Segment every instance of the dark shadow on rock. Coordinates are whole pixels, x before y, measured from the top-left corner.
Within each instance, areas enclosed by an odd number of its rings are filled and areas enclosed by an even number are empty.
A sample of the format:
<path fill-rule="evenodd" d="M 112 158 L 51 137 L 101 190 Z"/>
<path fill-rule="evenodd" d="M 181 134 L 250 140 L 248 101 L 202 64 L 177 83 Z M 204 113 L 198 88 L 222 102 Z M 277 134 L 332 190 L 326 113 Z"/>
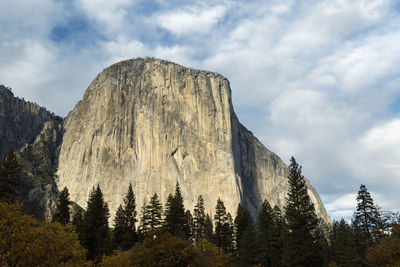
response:
<path fill-rule="evenodd" d="M 234 165 L 237 185 L 240 189 L 240 201 L 249 211 L 255 220 L 257 217 L 258 211 L 262 203 L 261 195 L 257 183 L 257 165 L 255 147 L 255 136 L 241 124 L 232 110 L 231 124 L 232 126 L 232 149 L 234 160 Z"/>

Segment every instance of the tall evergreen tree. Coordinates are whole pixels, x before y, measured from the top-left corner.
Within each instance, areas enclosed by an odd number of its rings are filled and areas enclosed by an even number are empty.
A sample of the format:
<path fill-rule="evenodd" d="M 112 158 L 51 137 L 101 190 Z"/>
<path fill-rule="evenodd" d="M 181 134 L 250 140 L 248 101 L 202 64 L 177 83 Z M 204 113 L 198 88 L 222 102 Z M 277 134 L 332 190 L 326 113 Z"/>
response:
<path fill-rule="evenodd" d="M 361 230 L 366 237 L 367 238 L 373 238 L 373 231 L 379 224 L 379 218 L 380 216 L 374 203 L 372 198 L 365 185 L 361 185 L 357 197 L 357 206 L 356 210 L 354 214 L 355 219 L 354 222 Z"/>
<path fill-rule="evenodd" d="M 125 230 L 125 220 L 124 211 L 122 205 L 119 205 L 119 206 L 116 212 L 114 220 L 114 228 L 112 232 L 113 242 L 113 246 L 115 249 L 122 248 L 124 240 Z"/>
<path fill-rule="evenodd" d="M 353 265 L 355 256 L 358 255 L 354 249 L 354 241 L 353 232 L 349 224 L 343 219 L 339 221 L 335 221 L 331 230 L 329 240 L 330 238 L 330 246 L 331 262 L 336 264 L 336 266 L 344 267 Z"/>
<path fill-rule="evenodd" d="M 224 243 L 223 245 L 224 239 L 224 225 L 226 221 L 226 209 L 223 202 L 220 198 L 218 198 L 216 208 L 216 212 L 214 216 L 215 230 L 215 243 L 218 249 L 221 250 L 223 249 Z"/>
<path fill-rule="evenodd" d="M 143 203 L 141 210 L 140 225 L 138 231 L 138 235 L 140 240 L 143 240 L 145 236 L 146 232 L 148 232 L 149 228 L 148 221 L 147 215 L 148 216 L 147 208 L 147 204 L 145 199 L 144 198 Z"/>
<path fill-rule="evenodd" d="M 183 202 L 183 198 L 180 189 L 178 181 L 176 185 L 175 193 L 173 197 L 169 196 L 167 202 L 166 206 L 165 221 L 165 228 L 173 234 L 182 238 L 188 238 L 187 234 L 184 229 L 185 221 L 185 211 Z"/>
<path fill-rule="evenodd" d="M 211 218 L 209 214 L 206 214 L 205 221 L 205 234 L 204 238 L 211 242 L 214 238 L 213 225 Z"/>
<path fill-rule="evenodd" d="M 230 213 L 228 212 L 226 215 L 225 224 L 224 222 L 223 229 L 223 251 L 225 251 L 225 253 L 232 254 L 234 253 L 235 246 L 234 245 L 235 240 L 234 235 L 234 224 L 233 219 Z"/>
<path fill-rule="evenodd" d="M 241 241 L 243 235 L 246 230 L 253 227 L 253 222 L 250 214 L 246 208 L 241 204 L 239 202 L 237 209 L 236 216 L 234 222 L 235 234 L 235 238 L 236 246 L 238 250 L 240 249 Z"/>
<path fill-rule="evenodd" d="M 215 242 L 218 249 L 223 251 L 227 253 L 233 253 L 233 243 L 234 239 L 233 235 L 234 231 L 232 218 L 230 214 L 226 212 L 226 209 L 222 200 L 218 197 L 216 208 L 216 212 L 214 217 L 215 225 Z"/>
<path fill-rule="evenodd" d="M 69 224 L 70 220 L 70 214 L 69 207 L 70 203 L 69 194 L 67 187 L 63 187 L 65 188 L 61 191 L 57 204 L 57 207 L 52 219 L 53 221 L 57 221 L 64 225 Z"/>
<path fill-rule="evenodd" d="M 266 199 L 263 203 L 259 213 L 258 220 L 258 224 L 259 234 L 257 242 L 257 261 L 263 266 L 281 266 L 282 264 L 281 259 L 283 243 L 281 234 L 283 229 L 282 228 L 282 216 L 280 210 L 276 205 L 273 210 Z"/>
<path fill-rule="evenodd" d="M 353 251 L 353 255 L 352 262 L 351 266 L 367 266 L 366 263 L 366 251 L 368 247 L 371 243 L 369 237 L 367 237 L 362 229 L 353 220 L 351 226 L 352 227 L 353 239 L 352 245 L 354 249 Z"/>
<path fill-rule="evenodd" d="M 183 227 L 183 231 L 186 238 L 186 239 L 191 240 L 193 240 L 193 236 L 194 226 L 193 217 L 188 209 L 187 211 L 186 209 L 185 215 Z"/>
<path fill-rule="evenodd" d="M 316 215 L 314 207 L 307 192 L 307 189 L 304 178 L 301 173 L 301 168 L 292 156 L 289 168 L 289 189 L 285 209 L 285 218 L 288 230 L 285 234 L 283 260 L 286 265 L 291 266 L 321 266 L 323 263 L 322 251 L 317 234 L 318 226 L 318 219 Z"/>
<path fill-rule="evenodd" d="M 16 201 L 18 197 L 19 180 L 20 166 L 18 162 L 14 151 L 10 150 L 7 155 L 4 161 L 0 163 L 0 200 L 5 201 L 11 203 Z"/>
<path fill-rule="evenodd" d="M 167 198 L 167 200 L 165 204 L 164 215 L 164 227 L 166 231 L 172 232 L 172 227 L 174 220 L 172 217 L 171 211 L 171 207 L 173 209 L 174 202 L 174 198 L 173 194 L 170 193 Z"/>
<path fill-rule="evenodd" d="M 250 214 L 246 208 L 240 204 L 239 204 L 237 209 L 237 213 L 234 222 L 235 235 L 236 247 L 237 254 L 240 266 L 250 266 L 255 262 L 256 240 L 256 234 L 252 218 Z"/>
<path fill-rule="evenodd" d="M 117 211 L 115 219 L 114 230 L 114 246 L 119 247 L 125 250 L 129 249 L 137 240 L 137 235 L 135 223 L 137 222 L 136 216 L 137 214 L 136 209 L 136 205 L 135 196 L 133 192 L 132 186 L 130 183 L 127 194 L 123 201 L 125 206 L 120 205 Z"/>
<path fill-rule="evenodd" d="M 204 206 L 204 201 L 202 196 L 200 195 L 198 199 L 197 203 L 194 209 L 193 219 L 194 227 L 193 232 L 195 242 L 198 242 L 201 238 L 205 238 L 206 230 L 206 218 Z"/>
<path fill-rule="evenodd" d="M 83 246 L 88 250 L 87 254 L 87 258 L 98 262 L 101 258 L 104 253 L 106 253 L 109 248 L 110 237 L 109 224 L 108 226 L 109 211 L 107 203 L 104 200 L 103 194 L 101 190 L 99 185 L 91 190 L 87 204 L 87 209 L 83 216 L 82 229 L 81 237 Z"/>
<path fill-rule="evenodd" d="M 79 207 L 75 207 L 72 219 L 72 225 L 74 225 L 79 236 L 81 236 L 82 231 L 83 219 L 83 209 L 82 209 Z M 81 237 L 80 239 L 82 240 Z"/>
<path fill-rule="evenodd" d="M 162 205 L 159 200 L 157 194 L 155 193 L 148 204 L 145 209 L 144 220 L 144 229 L 148 231 L 153 231 L 161 227 L 162 225 Z"/>

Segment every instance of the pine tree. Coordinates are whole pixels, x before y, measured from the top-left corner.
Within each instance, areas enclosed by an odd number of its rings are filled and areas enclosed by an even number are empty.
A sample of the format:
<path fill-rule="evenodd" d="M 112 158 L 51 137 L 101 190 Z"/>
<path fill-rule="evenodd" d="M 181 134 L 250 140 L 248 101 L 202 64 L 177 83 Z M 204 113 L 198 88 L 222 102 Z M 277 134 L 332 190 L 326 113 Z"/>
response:
<path fill-rule="evenodd" d="M 83 219 L 83 209 L 82 209 L 79 207 L 75 207 L 72 220 L 72 226 L 73 224 L 76 228 L 76 232 L 79 234 L 77 235 L 81 235 L 82 231 Z"/>
<path fill-rule="evenodd" d="M 226 213 L 226 209 L 222 200 L 218 197 L 216 208 L 216 212 L 214 217 L 215 225 L 215 242 L 218 249 L 223 251 L 227 253 L 233 253 L 233 243 L 234 239 L 233 235 L 234 233 L 234 229 L 232 218 L 230 214 Z"/>
<path fill-rule="evenodd" d="M 144 239 L 145 235 L 149 230 L 148 220 L 147 215 L 148 217 L 147 206 L 145 199 L 143 201 L 142 209 L 141 207 L 141 212 L 140 225 L 138 231 L 139 239 L 142 240 Z"/>
<path fill-rule="evenodd" d="M 220 198 L 218 198 L 216 208 L 216 212 L 214 217 L 215 227 L 215 239 L 216 245 L 219 250 L 222 250 L 224 243 L 223 245 L 224 239 L 224 234 L 223 230 L 226 219 L 226 209 L 223 202 Z"/>
<path fill-rule="evenodd" d="M 174 196 L 170 193 L 167 198 L 167 200 L 165 204 L 164 215 L 164 224 L 163 226 L 165 230 L 171 233 L 173 232 L 174 217 L 173 219 L 171 208 L 173 209 L 174 201 Z"/>
<path fill-rule="evenodd" d="M 90 193 L 89 198 L 87 204 L 87 209 L 83 216 L 82 231 L 81 236 L 83 245 L 88 251 L 87 258 L 91 260 L 99 261 L 104 253 L 108 251 L 109 245 L 109 227 L 108 225 L 109 211 L 107 203 L 104 201 L 103 194 L 101 190 L 99 184 L 96 189 L 94 187 Z"/>
<path fill-rule="evenodd" d="M 194 209 L 193 221 L 194 225 L 194 231 L 193 229 L 194 234 L 194 238 L 195 242 L 198 242 L 201 238 L 205 238 L 206 232 L 206 220 L 203 197 L 200 195 L 198 199 L 197 203 Z"/>
<path fill-rule="evenodd" d="M 193 218 L 189 210 L 186 210 L 185 214 L 185 218 L 183 226 L 183 231 L 186 237 L 186 239 L 191 240 L 193 240 L 193 235 L 194 227 Z"/>
<path fill-rule="evenodd" d="M 369 245 L 369 239 L 365 234 L 363 231 L 353 219 L 351 226 L 352 228 L 353 240 L 352 245 L 354 249 L 351 266 L 366 266 L 366 261 L 365 257 L 366 251 Z"/>
<path fill-rule="evenodd" d="M 10 150 L 7 155 L 4 161 L 0 165 L 0 200 L 11 203 L 16 201 L 18 197 L 19 181 L 20 166 L 18 162 L 15 154 L 13 150 Z"/>
<path fill-rule="evenodd" d="M 132 185 L 130 183 L 127 194 L 123 201 L 125 206 L 120 205 L 117 211 L 115 219 L 114 230 L 114 246 L 119 247 L 125 250 L 129 249 L 137 240 L 137 234 L 135 224 L 137 221 L 136 216 L 137 214 L 136 209 L 136 205 L 135 196 L 132 189 Z"/>
<path fill-rule="evenodd" d="M 235 240 L 237 249 L 240 250 L 241 240 L 244 233 L 247 229 L 253 227 L 253 222 L 250 214 L 246 208 L 241 204 L 238 204 L 238 206 L 236 216 L 234 221 L 235 235 Z"/>
<path fill-rule="evenodd" d="M 234 221 L 236 248 L 238 258 L 240 266 L 251 266 L 255 261 L 256 241 L 255 243 L 256 238 L 256 234 L 252 218 L 250 214 L 246 208 L 240 204 L 239 204 L 237 209 L 237 213 Z"/>
<path fill-rule="evenodd" d="M 228 212 L 226 215 L 225 222 L 223 225 L 223 250 L 225 253 L 232 254 L 234 253 L 234 248 L 235 250 L 234 243 L 234 225 L 232 217 L 230 213 Z"/>
<path fill-rule="evenodd" d="M 358 192 L 357 201 L 357 208 L 354 214 L 355 219 L 355 223 L 361 230 L 367 239 L 373 237 L 373 231 L 379 224 L 379 218 L 380 216 L 374 203 L 372 198 L 365 185 L 361 185 Z"/>
<path fill-rule="evenodd" d="M 214 238 L 213 228 L 213 224 L 211 218 L 209 214 L 206 214 L 205 221 L 205 234 L 204 238 L 209 241 L 211 242 Z"/>
<path fill-rule="evenodd" d="M 282 234 L 282 216 L 280 210 L 276 205 L 273 210 L 270 205 L 266 199 L 263 203 L 259 213 L 258 219 L 258 223 L 259 235 L 257 242 L 257 256 L 258 262 L 263 266 L 280 266 L 282 265 L 281 261 L 282 249 L 283 246 L 281 232 Z"/>
<path fill-rule="evenodd" d="M 57 207 L 52 219 L 53 221 L 57 221 L 64 225 L 69 224 L 70 220 L 70 216 L 69 205 L 70 205 L 69 194 L 67 187 L 63 187 L 65 188 L 62 190 L 58 200 Z"/>
<path fill-rule="evenodd" d="M 161 227 L 162 225 L 162 215 L 161 217 L 162 211 L 162 205 L 159 200 L 157 194 L 155 193 L 151 199 L 149 205 L 146 205 L 144 219 L 145 217 L 145 225 L 147 225 L 143 228 L 150 230 L 148 231 L 153 231 Z"/>
<path fill-rule="evenodd" d="M 115 249 L 124 247 L 123 246 L 123 245 L 126 227 L 125 229 L 125 216 L 124 211 L 122 205 L 119 205 L 118 210 L 117 208 L 116 214 L 114 220 L 114 228 L 112 232 L 113 236 L 113 246 Z"/>
<path fill-rule="evenodd" d="M 301 173 L 301 168 L 296 161 L 292 156 L 289 168 L 289 192 L 286 200 L 285 213 L 285 218 L 288 230 L 285 234 L 284 241 L 284 247 L 283 260 L 286 265 L 291 266 L 321 266 L 323 263 L 322 251 L 317 234 L 318 222 L 314 207 L 307 192 L 307 189 L 304 178 Z"/>
<path fill-rule="evenodd" d="M 180 189 L 179 184 L 177 181 L 175 193 L 173 197 L 169 196 L 167 202 L 166 206 L 165 219 L 165 223 L 164 225 L 167 231 L 171 232 L 172 234 L 180 237 L 184 239 L 188 238 L 187 234 L 184 230 L 185 220 L 185 211 L 183 202 L 183 198 Z"/>
<path fill-rule="evenodd" d="M 339 222 L 335 221 L 331 230 L 330 235 L 330 244 L 331 260 L 338 266 L 351 266 L 353 262 L 353 258 L 357 255 L 354 249 L 354 241 L 353 232 L 349 224 L 342 218 Z"/>

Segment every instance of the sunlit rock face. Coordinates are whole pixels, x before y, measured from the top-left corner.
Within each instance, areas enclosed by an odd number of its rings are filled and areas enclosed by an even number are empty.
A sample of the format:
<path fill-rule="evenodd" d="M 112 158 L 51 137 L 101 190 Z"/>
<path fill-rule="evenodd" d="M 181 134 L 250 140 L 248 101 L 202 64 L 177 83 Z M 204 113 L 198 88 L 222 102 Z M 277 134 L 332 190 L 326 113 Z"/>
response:
<path fill-rule="evenodd" d="M 72 200 L 85 207 L 91 189 L 99 183 L 113 216 L 127 191 L 129 183 L 132 183 L 136 197 L 138 209 L 156 192 L 163 203 L 169 194 L 174 192 L 176 181 L 180 185 L 186 209 L 193 210 L 198 196 L 203 195 L 206 211 L 212 215 L 219 197 L 223 200 L 228 212 L 234 215 L 239 202 L 243 202 L 254 216 L 263 200 L 267 199 L 272 205 L 283 207 L 288 187 L 287 179 L 288 168 L 279 157 L 265 148 L 238 120 L 233 110 L 229 82 L 225 77 L 213 72 L 190 69 L 170 62 L 151 58 L 139 58 L 114 64 L 101 72 L 86 90 L 83 98 L 68 115 L 64 122 L 64 135 L 60 151 L 57 184 L 59 188 L 68 187 Z M 310 195 L 316 207 L 318 215 L 328 221 L 330 220 L 316 191 L 307 183 Z"/>

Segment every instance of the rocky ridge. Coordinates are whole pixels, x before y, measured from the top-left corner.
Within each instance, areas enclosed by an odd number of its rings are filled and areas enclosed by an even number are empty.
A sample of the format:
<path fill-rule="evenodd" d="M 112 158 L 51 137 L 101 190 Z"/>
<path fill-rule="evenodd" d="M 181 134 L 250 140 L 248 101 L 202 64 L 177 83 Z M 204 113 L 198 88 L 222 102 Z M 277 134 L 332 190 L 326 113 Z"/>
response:
<path fill-rule="evenodd" d="M 39 218 L 50 219 L 58 192 L 54 179 L 58 164 L 58 153 L 62 138 L 62 118 L 34 103 L 15 97 L 11 90 L 4 86 L 0 85 L 0 160 L 3 160 L 10 149 L 15 150 L 21 169 L 19 194 L 25 211 Z"/>

